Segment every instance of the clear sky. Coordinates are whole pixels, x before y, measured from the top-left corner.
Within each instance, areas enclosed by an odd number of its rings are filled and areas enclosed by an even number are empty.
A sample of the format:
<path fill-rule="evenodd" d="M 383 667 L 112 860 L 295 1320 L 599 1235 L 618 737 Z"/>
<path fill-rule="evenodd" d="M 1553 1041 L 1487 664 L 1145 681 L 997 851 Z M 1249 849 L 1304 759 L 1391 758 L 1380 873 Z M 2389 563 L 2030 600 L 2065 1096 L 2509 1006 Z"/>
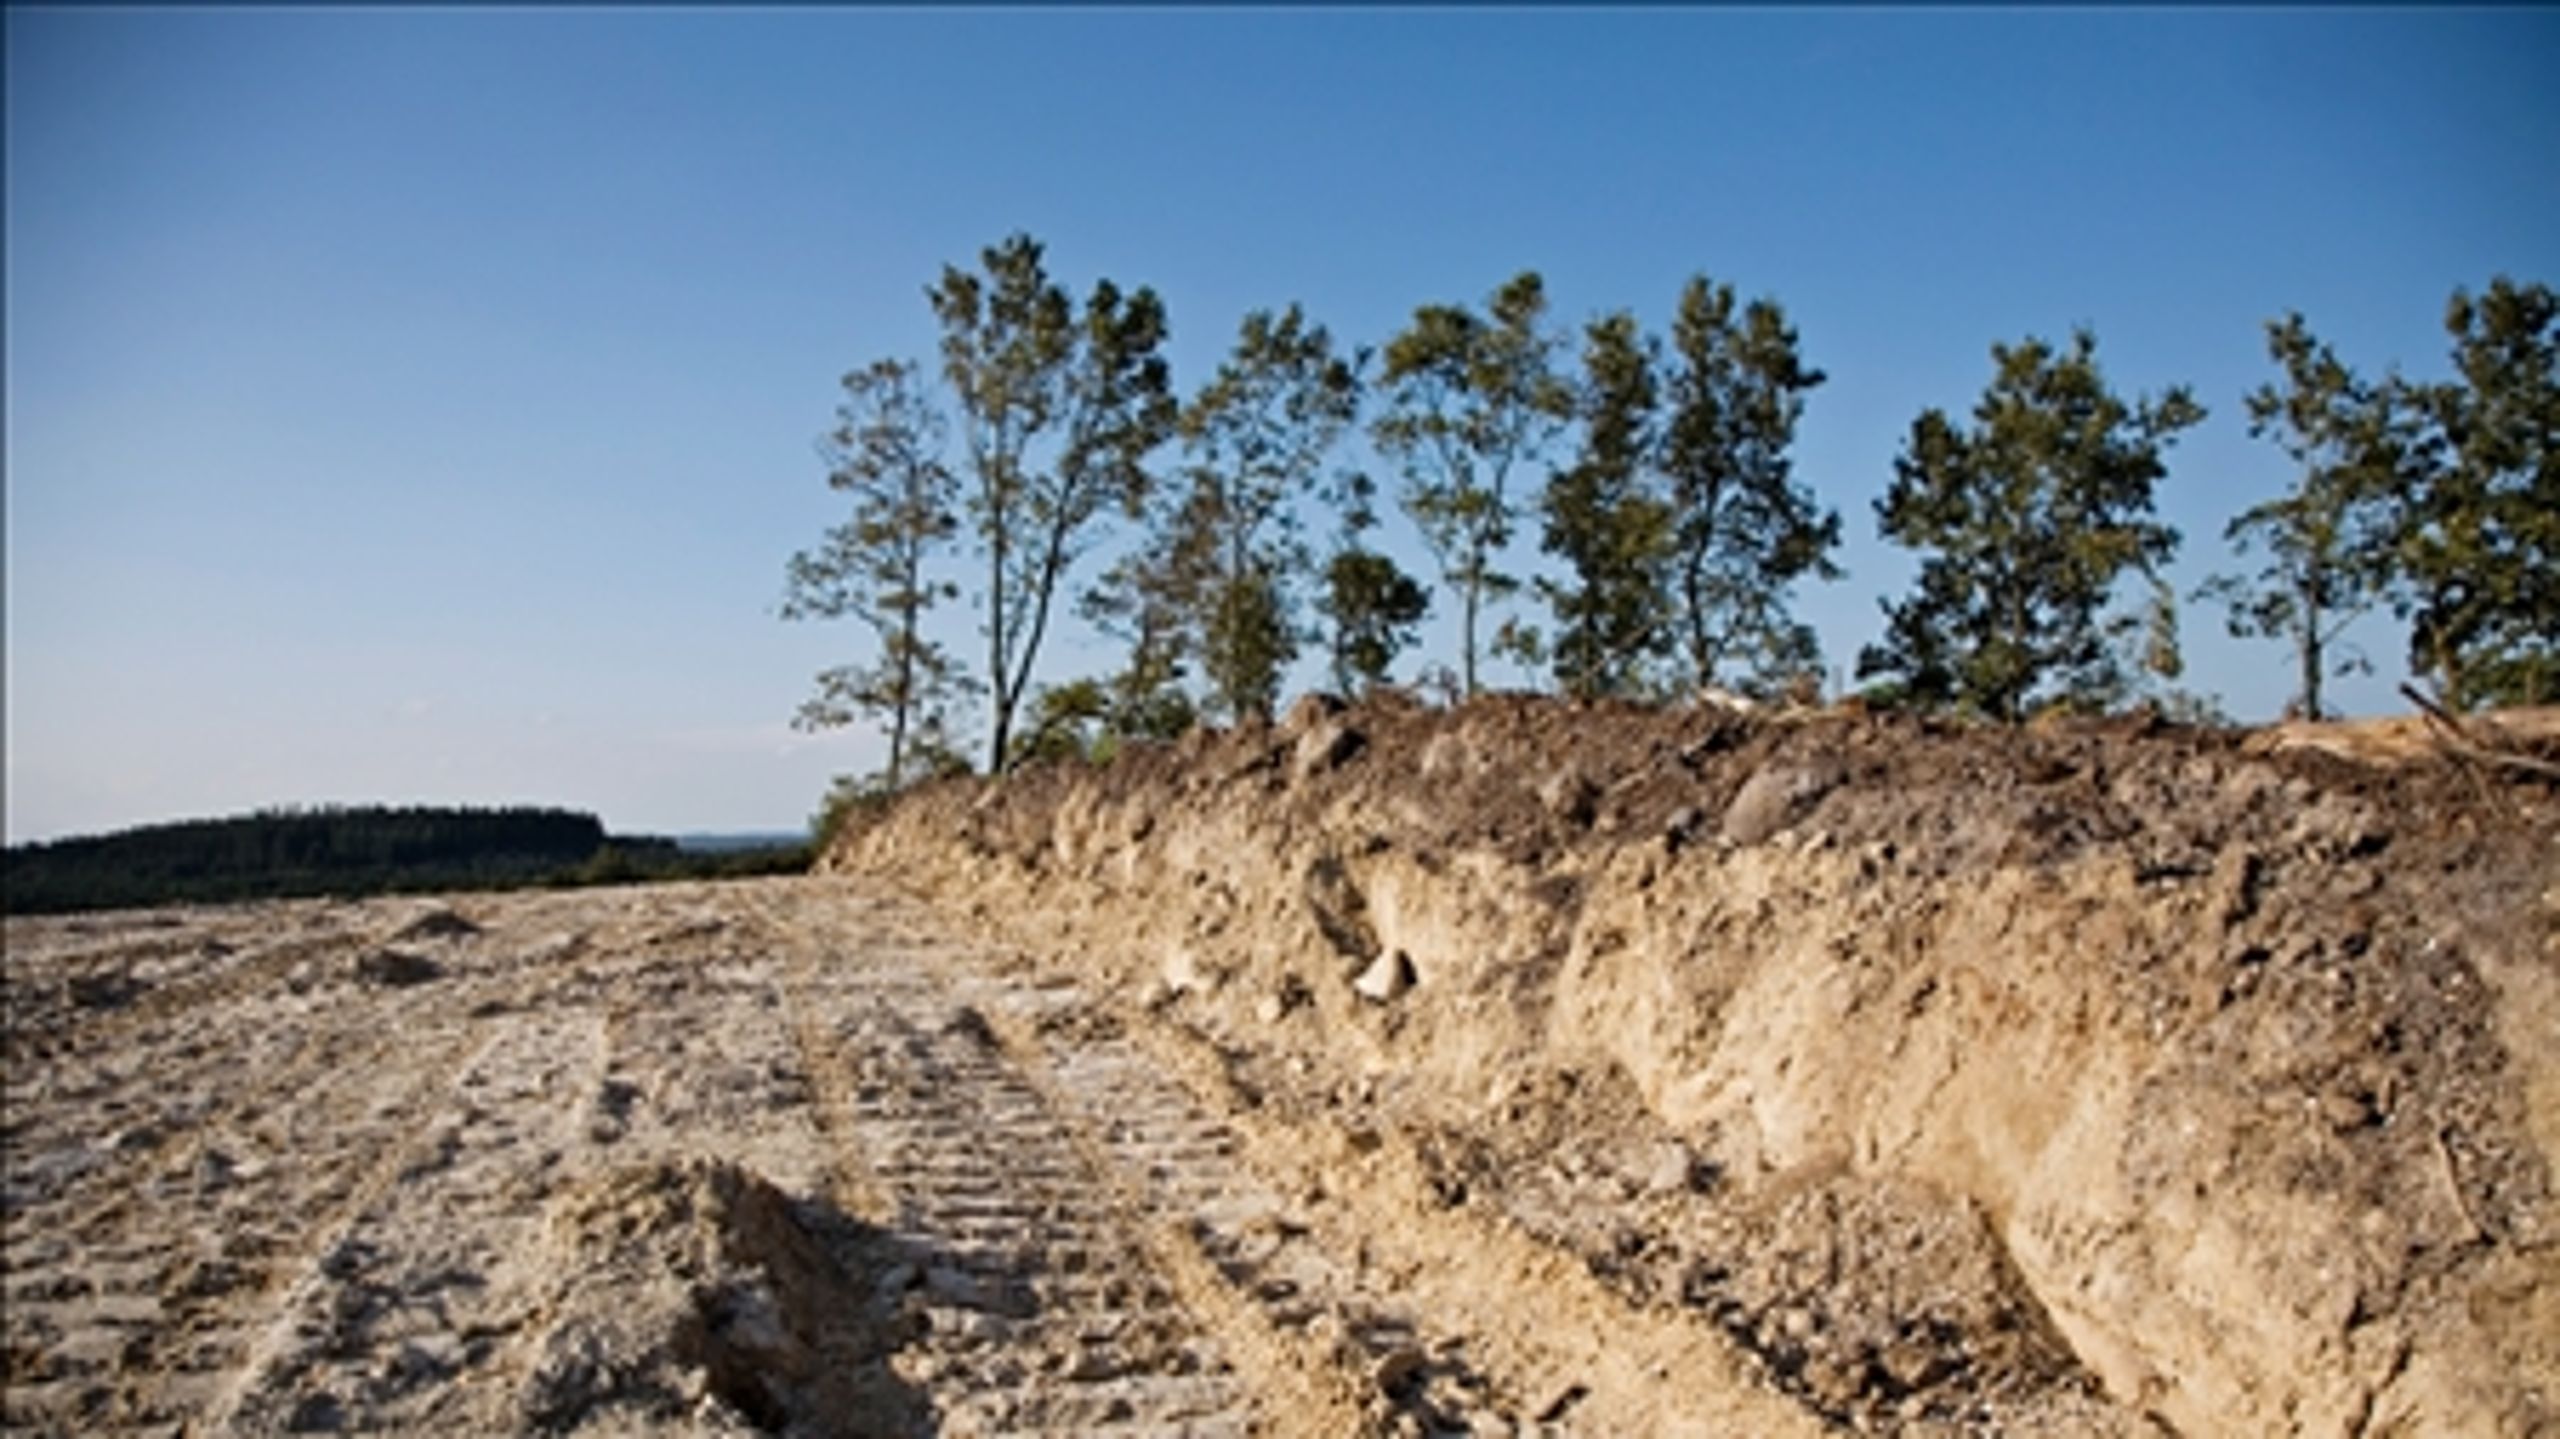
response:
<path fill-rule="evenodd" d="M 877 356 L 931 353 L 925 283 L 1017 228 L 1043 238 L 1059 279 L 1154 285 L 1170 306 L 1178 380 L 1205 375 L 1248 308 L 1300 301 L 1345 339 L 1380 342 L 1421 302 L 1477 299 L 1519 268 L 1541 269 L 1565 325 L 1623 306 L 1657 329 L 1697 270 L 1782 301 L 1830 382 L 1812 396 L 1796 451 L 1801 474 L 1846 518 L 1848 579 L 1801 596 L 1835 666 L 1848 666 L 1912 566 L 1876 539 L 1872 507 L 1914 414 L 1978 396 L 1992 343 L 2089 324 L 2120 392 L 2191 383 L 2213 417 L 2174 451 L 2162 509 L 2186 534 L 2181 587 L 2228 563 L 2223 521 L 2286 482 L 2284 457 L 2246 435 L 2240 395 L 2269 376 L 2260 325 L 2292 307 L 2362 369 L 2443 373 L 2442 307 L 2454 286 L 2560 278 L 2560 13 L 2551 10 L 979 10 L 9 9 L 6 20 L 6 832 L 12 841 L 291 801 L 541 801 L 595 810 L 620 830 L 787 828 L 802 823 L 830 775 L 877 764 L 875 734 L 795 735 L 785 723 L 818 668 L 865 654 L 857 627 L 777 618 L 784 559 L 839 516 L 813 451 L 844 371 Z M 2189 683 L 2245 719 L 2271 716 L 2291 683 L 2281 647 L 2225 640 L 2217 614 L 2188 605 Z M 2361 633 L 2380 673 L 2339 692 L 2352 711 L 2396 709 L 2400 636 L 2385 622 Z M 1070 626 L 1052 672 L 1100 664 L 1105 652 Z"/>

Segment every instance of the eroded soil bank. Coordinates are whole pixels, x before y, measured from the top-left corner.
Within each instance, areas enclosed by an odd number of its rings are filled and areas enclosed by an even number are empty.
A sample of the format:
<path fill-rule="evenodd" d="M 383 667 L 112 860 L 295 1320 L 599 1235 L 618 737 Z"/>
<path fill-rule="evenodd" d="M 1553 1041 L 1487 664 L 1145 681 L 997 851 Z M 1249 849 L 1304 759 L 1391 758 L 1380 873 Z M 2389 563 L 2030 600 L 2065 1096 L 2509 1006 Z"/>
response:
<path fill-rule="evenodd" d="M 2528 1434 L 2560 1429 L 2560 803 L 2546 779 L 2382 742 L 2361 747 L 2108 721 L 2009 732 L 1848 713 L 1758 718 L 1707 708 L 1654 712 L 1498 696 L 1443 713 L 1391 698 L 1348 711 L 1310 700 L 1279 726 L 1203 733 L 1100 765 L 924 789 L 844 835 L 826 868 L 892 879 L 1101 995 L 1148 1041 L 1218 1087 L 1249 1134 L 1414 1180 L 1413 1225 L 1453 1224 L 1568 1256 L 1649 1323 L 1696 1326 L 1816 1419 L 1866 1428 L 2233 1434 Z"/>

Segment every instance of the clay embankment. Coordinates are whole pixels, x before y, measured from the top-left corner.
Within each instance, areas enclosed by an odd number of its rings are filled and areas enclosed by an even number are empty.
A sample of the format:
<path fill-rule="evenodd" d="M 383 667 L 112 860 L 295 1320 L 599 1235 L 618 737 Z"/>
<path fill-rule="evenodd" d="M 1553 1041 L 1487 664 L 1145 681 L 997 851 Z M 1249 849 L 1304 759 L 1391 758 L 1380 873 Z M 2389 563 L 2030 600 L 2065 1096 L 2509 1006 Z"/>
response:
<path fill-rule="evenodd" d="M 1491 698 L 1445 714 L 1392 700 L 1130 752 L 1116 762 L 929 788 L 844 836 L 828 867 L 896 879 L 1110 999 L 1144 1040 L 1223 1096 L 1260 1153 L 1303 1156 L 1308 1194 L 1411 1194 L 1411 1209 L 1373 1204 L 1369 1221 L 1568 1256 L 1644 1323 L 1722 1335 L 1762 1380 L 1821 1418 L 1865 1426 L 2254 1434 L 2531 1434 L 2560 1423 L 2560 803 L 2542 778 L 2416 752 L 2365 762 L 2273 742 L 2119 722 L 2007 732 L 1836 714 L 1776 720 Z M 1444 1302 L 1500 1310 L 1507 1296 L 1450 1291 Z"/>

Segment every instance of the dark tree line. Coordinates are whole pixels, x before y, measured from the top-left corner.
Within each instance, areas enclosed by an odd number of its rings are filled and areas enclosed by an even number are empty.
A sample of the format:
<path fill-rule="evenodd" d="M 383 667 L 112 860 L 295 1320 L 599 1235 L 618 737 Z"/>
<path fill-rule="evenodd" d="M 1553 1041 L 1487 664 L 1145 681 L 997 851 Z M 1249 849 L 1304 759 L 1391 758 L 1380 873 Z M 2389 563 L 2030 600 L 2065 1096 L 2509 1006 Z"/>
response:
<path fill-rule="evenodd" d="M 254 899 L 738 875 L 806 867 L 803 850 L 704 855 L 681 853 L 671 838 L 611 835 L 593 814 L 537 807 L 480 808 L 367 806 L 272 810 L 246 816 L 182 821 L 9 847 L 0 868 L 0 906 L 15 914 Z"/>
<path fill-rule="evenodd" d="M 1824 383 L 1780 305 L 1698 275 L 1678 295 L 1665 336 L 1618 310 L 1568 336 L 1551 324 L 1542 276 L 1524 270 L 1475 305 L 1426 303 L 1378 350 L 1344 346 L 1296 305 L 1247 314 L 1226 357 L 1195 392 L 1179 393 L 1163 355 L 1170 320 L 1154 291 L 1097 281 L 1081 303 L 1049 276 L 1043 246 L 1017 234 L 926 290 L 942 333 L 939 383 L 916 363 L 885 359 L 851 375 L 828 450 L 831 483 L 852 495 L 852 518 L 791 562 L 787 617 L 856 615 L 878 632 L 875 662 L 826 671 L 800 721 L 824 726 L 876 715 L 891 740 L 887 770 L 847 793 L 894 789 L 921 772 L 967 767 L 953 739 L 970 702 L 988 701 L 987 769 L 1271 714 L 1290 666 L 1312 650 L 1346 693 L 1388 681 L 1435 595 L 1372 543 L 1383 484 L 1341 454 L 1363 436 L 1432 559 L 1459 630 L 1452 693 L 1474 693 L 1488 655 L 1542 668 L 1570 695 L 1663 698 L 1706 688 L 1819 694 L 1824 657 L 1790 604 L 1799 580 L 1837 580 L 1841 521 L 1793 471 L 1792 449 L 1807 397 Z M 2343 625 L 2385 605 L 2410 623 L 2410 665 L 2456 707 L 2560 695 L 2560 546 L 2553 292 L 2500 279 L 2478 298 L 2457 291 L 2447 317 L 2458 378 L 2438 385 L 2361 380 L 2291 315 L 2268 328 L 2280 380 L 2246 397 L 2252 432 L 2279 444 L 2297 467 L 2292 490 L 2233 519 L 2226 538 L 2261 568 L 2207 584 L 2237 634 L 2282 639 L 2297 651 L 2301 711 L 2319 713 Z M 2184 386 L 2126 400 L 2109 385 L 2089 331 L 1992 347 L 1992 380 L 1963 420 L 1933 407 L 1915 419 L 1874 513 L 1881 534 L 1920 558 L 1913 591 L 1883 600 L 1887 635 L 1857 657 L 1871 700 L 2017 720 L 2048 706 L 2113 706 L 2178 677 L 2177 600 L 2164 575 L 2182 540 L 2155 512 L 2171 448 L 2206 412 Z M 1064 606 L 1125 646 L 1121 669 L 1035 688 L 1036 661 Z M 921 635 L 927 611 L 962 594 L 947 557 L 965 539 L 978 557 L 982 675 Z M 1525 520 L 1554 564 L 1534 585 L 1547 627 L 1510 609 L 1523 587 L 1512 557 Z M 1116 526 L 1129 537 L 1118 560 L 1078 589 L 1080 562 Z"/>

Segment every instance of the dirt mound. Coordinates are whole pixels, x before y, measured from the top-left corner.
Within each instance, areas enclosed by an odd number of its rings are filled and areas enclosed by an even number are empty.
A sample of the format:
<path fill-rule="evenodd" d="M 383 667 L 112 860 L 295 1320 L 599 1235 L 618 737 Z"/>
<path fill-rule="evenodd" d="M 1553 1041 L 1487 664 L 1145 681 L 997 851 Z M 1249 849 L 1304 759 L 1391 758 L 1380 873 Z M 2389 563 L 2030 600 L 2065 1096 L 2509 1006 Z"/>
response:
<path fill-rule="evenodd" d="M 1492 697 L 1443 713 L 1393 696 L 1354 710 L 1309 702 L 1279 726 L 1200 733 L 1115 760 L 924 789 L 839 841 L 829 868 L 890 875 L 1113 992 L 1132 1017 L 1210 1052 L 1248 1106 L 1413 1152 L 1440 1196 L 1569 1250 L 1632 1300 L 1678 1306 L 1755 1356 L 1770 1384 L 1837 1423 L 2085 1432 L 2530 1433 L 2560 1425 L 2560 1225 L 2551 1182 L 2560 1136 L 2560 807 L 2546 777 L 2425 746 L 2290 729 L 2278 741 L 2128 719 L 2003 730 L 1856 713 L 1779 717 Z"/>
<path fill-rule="evenodd" d="M 837 1255 L 863 1247 L 858 1224 L 821 1206 L 795 1201 L 758 1176 L 726 1162 L 696 1160 L 643 1165 L 571 1190 L 555 1201 L 540 1270 L 561 1284 L 535 1337 L 518 1397 L 523 1432 L 659 1430 L 677 1423 L 708 1433 L 906 1434 L 919 1428 L 917 1404 L 886 1369 L 899 1329 L 884 1306 L 877 1275 L 851 1272 Z"/>

